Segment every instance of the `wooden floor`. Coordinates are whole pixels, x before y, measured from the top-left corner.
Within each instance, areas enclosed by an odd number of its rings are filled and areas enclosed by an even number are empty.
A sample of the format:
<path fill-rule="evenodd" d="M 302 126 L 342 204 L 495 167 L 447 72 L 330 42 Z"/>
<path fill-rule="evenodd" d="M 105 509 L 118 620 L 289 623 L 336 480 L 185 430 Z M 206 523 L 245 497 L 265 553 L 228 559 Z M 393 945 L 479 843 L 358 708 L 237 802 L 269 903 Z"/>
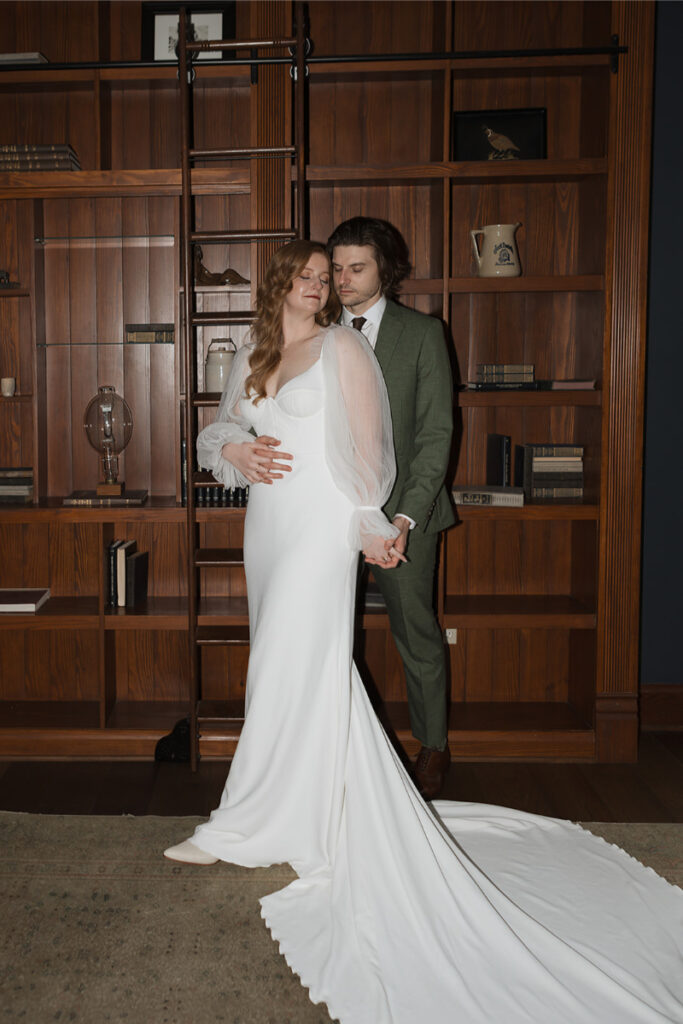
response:
<path fill-rule="evenodd" d="M 683 732 L 645 733 L 641 739 L 639 763 L 626 765 L 562 764 L 533 763 L 452 764 L 443 798 L 501 805 L 577 821 L 683 822 Z M 0 762 L 0 810 L 68 814 L 205 816 L 217 805 L 229 765 L 219 762 L 203 762 L 194 774 L 187 765 L 147 762 Z"/>

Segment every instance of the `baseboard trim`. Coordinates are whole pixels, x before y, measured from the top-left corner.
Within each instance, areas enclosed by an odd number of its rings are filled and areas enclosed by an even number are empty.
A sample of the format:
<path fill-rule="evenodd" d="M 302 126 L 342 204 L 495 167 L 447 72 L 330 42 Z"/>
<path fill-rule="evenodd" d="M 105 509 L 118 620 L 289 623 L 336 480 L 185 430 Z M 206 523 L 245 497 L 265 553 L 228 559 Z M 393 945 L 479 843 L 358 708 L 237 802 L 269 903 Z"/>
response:
<path fill-rule="evenodd" d="M 640 692 L 640 722 L 642 731 L 683 731 L 683 685 L 673 684 L 642 684 Z"/>

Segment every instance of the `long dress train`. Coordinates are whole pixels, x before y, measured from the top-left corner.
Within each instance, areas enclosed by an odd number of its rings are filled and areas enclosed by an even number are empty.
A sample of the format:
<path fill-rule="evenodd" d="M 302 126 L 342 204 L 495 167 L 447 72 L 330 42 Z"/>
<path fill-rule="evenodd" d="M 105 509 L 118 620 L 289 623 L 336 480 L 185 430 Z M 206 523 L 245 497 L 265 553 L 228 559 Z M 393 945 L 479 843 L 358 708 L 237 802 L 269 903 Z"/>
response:
<path fill-rule="evenodd" d="M 330 447 L 328 408 L 345 388 L 343 371 L 334 380 L 325 374 L 325 352 L 337 346 L 342 335 L 332 329 L 321 340 L 323 355 L 309 370 L 287 383 L 273 399 L 240 402 L 241 427 L 281 438 L 282 450 L 294 454 L 293 471 L 271 486 L 253 485 L 244 528 L 251 639 L 244 728 L 219 807 L 193 836 L 193 843 L 220 859 L 250 867 L 289 862 L 300 878 L 261 900 L 263 917 L 292 969 L 300 976 L 314 1002 L 322 1001 L 342 1024 L 498 1024 L 659 1024 L 683 1021 L 683 893 L 625 854 L 573 824 L 493 806 L 421 801 L 374 713 L 351 658 L 357 554 L 347 539 L 360 505 L 341 489 Z"/>

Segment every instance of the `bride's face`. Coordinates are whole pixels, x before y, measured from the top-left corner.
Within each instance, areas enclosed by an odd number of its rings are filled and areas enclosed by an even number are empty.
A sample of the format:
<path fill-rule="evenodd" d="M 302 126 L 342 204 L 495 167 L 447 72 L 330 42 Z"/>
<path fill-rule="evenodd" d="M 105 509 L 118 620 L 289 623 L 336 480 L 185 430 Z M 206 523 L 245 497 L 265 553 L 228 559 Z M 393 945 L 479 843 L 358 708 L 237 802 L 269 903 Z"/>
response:
<path fill-rule="evenodd" d="M 290 290 L 285 297 L 284 304 L 291 311 L 299 314 L 303 313 L 315 315 L 323 309 L 328 301 L 330 289 L 330 271 L 327 259 L 320 253 L 313 253 L 310 257 L 305 266 L 293 280 Z"/>

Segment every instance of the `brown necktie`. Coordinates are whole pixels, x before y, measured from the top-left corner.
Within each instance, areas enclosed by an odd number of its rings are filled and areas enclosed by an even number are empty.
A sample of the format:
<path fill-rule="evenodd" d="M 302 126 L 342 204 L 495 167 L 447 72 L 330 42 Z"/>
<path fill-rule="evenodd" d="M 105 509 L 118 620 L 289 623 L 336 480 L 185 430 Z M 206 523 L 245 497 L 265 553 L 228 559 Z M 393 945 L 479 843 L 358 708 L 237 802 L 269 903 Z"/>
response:
<path fill-rule="evenodd" d="M 354 329 L 362 333 L 362 327 L 366 322 L 366 318 L 363 316 L 352 318 L 351 324 Z"/>

